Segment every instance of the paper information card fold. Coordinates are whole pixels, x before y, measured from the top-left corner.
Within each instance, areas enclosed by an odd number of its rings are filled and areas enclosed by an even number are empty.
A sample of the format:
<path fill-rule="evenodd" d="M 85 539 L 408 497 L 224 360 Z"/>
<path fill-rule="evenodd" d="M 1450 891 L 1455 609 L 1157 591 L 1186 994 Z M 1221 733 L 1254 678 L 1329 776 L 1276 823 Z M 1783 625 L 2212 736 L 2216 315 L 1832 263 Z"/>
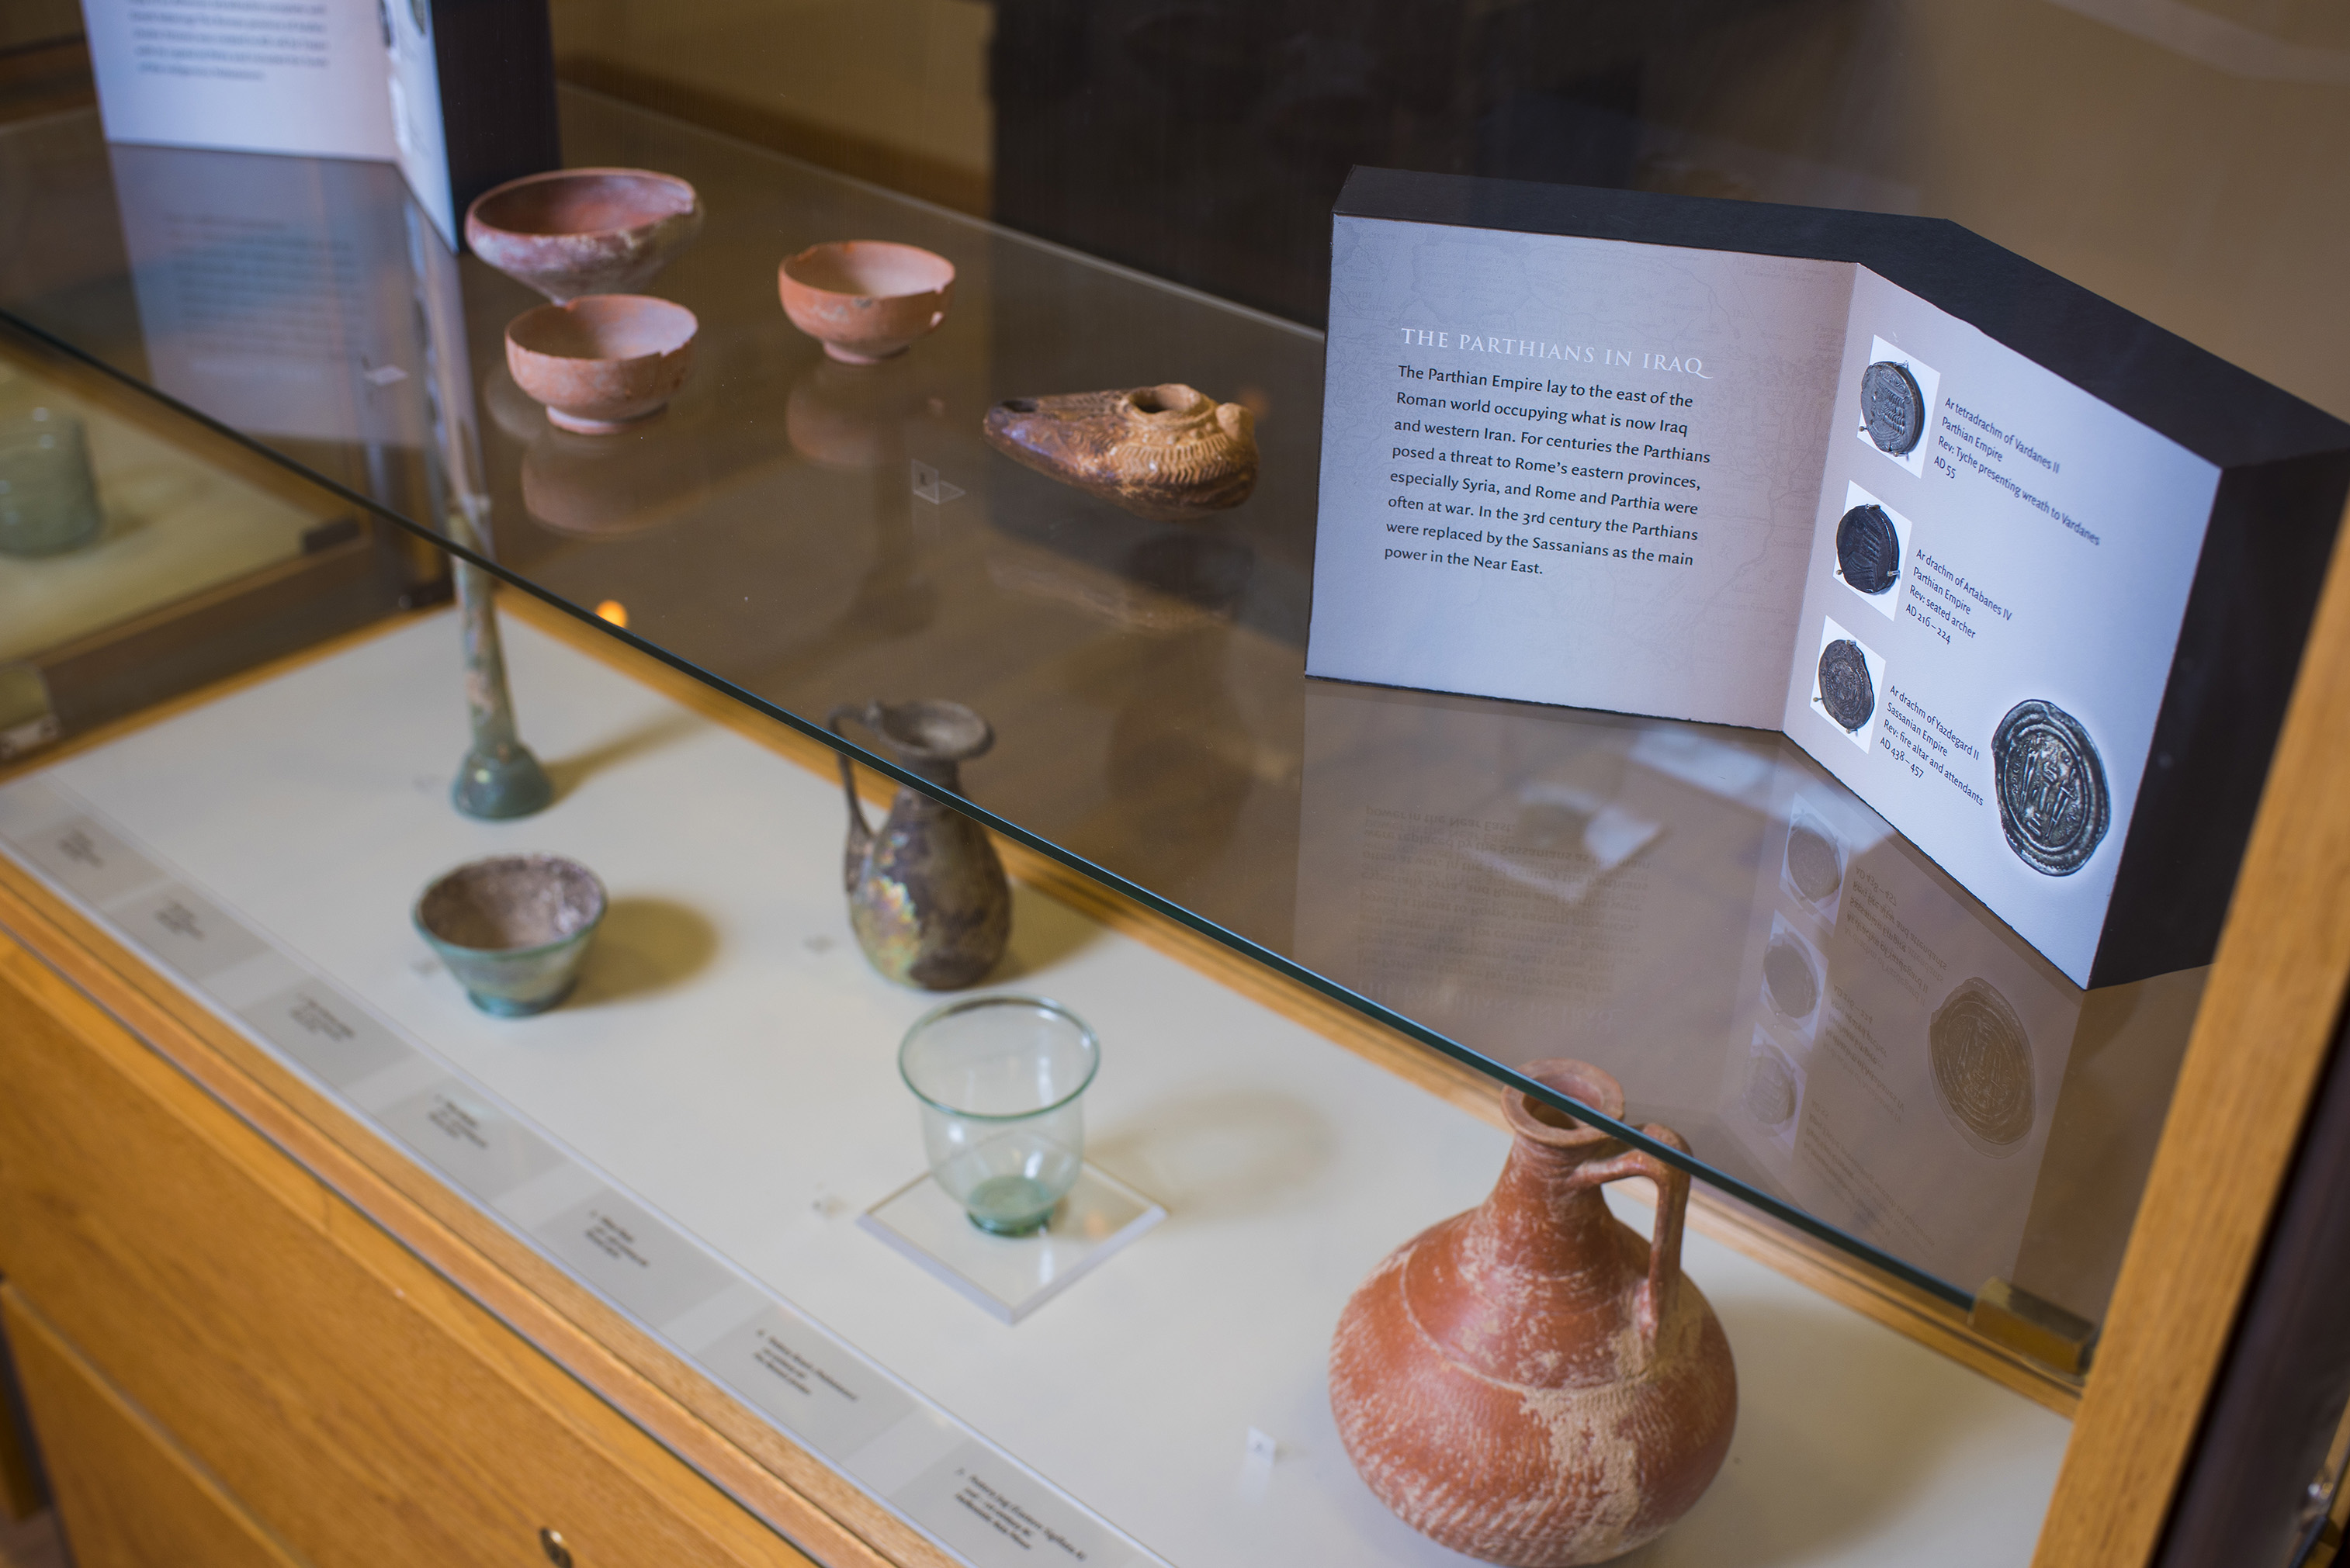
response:
<path fill-rule="evenodd" d="M 2079 984 L 2111 984 L 2209 961 L 2350 481 L 2350 427 L 1961 229 L 1939 221 L 1357 169 L 1336 206 L 1310 675 L 1782 730 Z"/>

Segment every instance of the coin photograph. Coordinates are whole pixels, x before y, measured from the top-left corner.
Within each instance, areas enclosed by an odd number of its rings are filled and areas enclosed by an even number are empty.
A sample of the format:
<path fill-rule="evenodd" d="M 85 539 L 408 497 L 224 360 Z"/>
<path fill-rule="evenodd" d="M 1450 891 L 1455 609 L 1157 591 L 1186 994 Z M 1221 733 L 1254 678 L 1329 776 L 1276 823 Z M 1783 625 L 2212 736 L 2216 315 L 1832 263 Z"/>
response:
<path fill-rule="evenodd" d="M 1927 1033 L 1929 1064 L 1936 1095 L 1952 1128 L 1979 1154 L 2003 1159 L 2022 1146 L 2036 1124 L 2035 1068 L 2030 1037 L 2018 1012 L 2008 998 L 1987 980 L 1977 975 L 1958 984 L 1931 1015 Z"/>
<path fill-rule="evenodd" d="M 1814 913 L 1828 929 L 1835 929 L 1843 888 L 1847 852 L 1840 836 L 1817 813 L 1805 809 L 1800 803 L 1791 811 L 1781 873 L 1782 888 Z"/>
<path fill-rule="evenodd" d="M 2099 750 L 2080 719 L 2054 703 L 2035 697 L 2016 704 L 2004 717 L 1991 738 L 1995 788 L 2002 828 L 2010 846 L 2020 860 L 2047 877 L 2071 876 L 2088 861 L 2106 835 L 2113 815 L 2110 794 Z"/>
<path fill-rule="evenodd" d="M 1922 477 L 1927 452 L 1932 446 L 1931 431 L 1939 390 L 1939 372 L 1880 337 L 1873 337 L 1856 407 L 1856 439 L 1916 476 Z"/>
<path fill-rule="evenodd" d="M 1763 1031 L 1757 1028 L 1752 1041 L 1738 1104 L 1749 1118 L 1776 1140 L 1791 1146 L 1800 1118 L 1806 1075 L 1802 1065 Z"/>
<path fill-rule="evenodd" d="M 1858 484 L 1848 483 L 1846 501 L 1836 526 L 1833 575 L 1856 596 L 1889 619 L 1898 619 L 1898 604 L 1911 569 L 1912 523 Z"/>
<path fill-rule="evenodd" d="M 1762 960 L 1761 998 L 1765 1019 L 1773 1019 L 1808 1044 L 1817 1025 L 1826 979 L 1826 964 L 1811 940 L 1783 915 L 1773 911 L 1772 931 Z"/>
<path fill-rule="evenodd" d="M 1884 657 L 1831 617 L 1825 617 L 1810 702 L 1811 709 L 1866 753 L 1870 751 L 1886 687 Z"/>

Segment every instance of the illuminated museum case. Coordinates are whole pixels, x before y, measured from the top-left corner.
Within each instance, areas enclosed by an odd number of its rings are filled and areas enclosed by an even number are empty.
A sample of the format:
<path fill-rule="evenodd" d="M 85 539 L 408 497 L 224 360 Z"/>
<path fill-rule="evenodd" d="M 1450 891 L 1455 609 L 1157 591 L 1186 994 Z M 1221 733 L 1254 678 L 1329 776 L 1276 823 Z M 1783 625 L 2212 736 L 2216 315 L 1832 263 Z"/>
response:
<path fill-rule="evenodd" d="M 226 1561 L 457 1560 L 1204 1563 L 1545 1559 L 1414 1517 L 1351 1407 L 1342 1312 L 1391 1252 L 1579 1137 L 1604 1141 L 1630 1324 L 1720 1322 L 1736 1407 L 1669 1530 L 1635 1508 L 1669 1465 L 1598 1489 L 1631 1562 L 2323 1563 L 2338 1542 L 2348 1367 L 2324 1319 L 2345 1255 L 2324 1194 L 2350 1127 L 2333 1046 L 2349 961 L 2350 812 L 2331 784 L 2350 721 L 2350 587 L 2313 570 L 2274 617 L 2310 628 L 2302 672 L 2261 692 L 2282 738 L 2225 769 L 2259 817 L 2211 827 L 2240 872 L 2185 922 L 2221 932 L 2201 961 L 2085 988 L 1783 733 L 1310 678 L 1334 201 L 1356 165 L 1952 219 L 2334 415 L 2350 412 L 2335 254 L 2350 39 L 2330 18 L 2169 5 L 1698 4 L 1630 15 L 1564 5 L 679 5 L 555 0 L 563 162 L 593 177 L 494 196 L 445 236 L 390 163 L 108 140 L 99 110 L 49 103 L 0 126 L 0 1299 L 30 1428 L 80 1561 L 145 1562 L 144 1517 Z M 948 991 L 1012 997 L 1029 1100 L 959 1100 L 938 1075 L 967 1021 L 917 1027 Z M 953 1162 L 1015 1122 L 1058 1158 L 989 1172 Z M 1882 511 L 1855 525 L 1859 574 L 1912 548 Z M 639 231 L 626 257 L 535 244 L 567 227 Z"/>

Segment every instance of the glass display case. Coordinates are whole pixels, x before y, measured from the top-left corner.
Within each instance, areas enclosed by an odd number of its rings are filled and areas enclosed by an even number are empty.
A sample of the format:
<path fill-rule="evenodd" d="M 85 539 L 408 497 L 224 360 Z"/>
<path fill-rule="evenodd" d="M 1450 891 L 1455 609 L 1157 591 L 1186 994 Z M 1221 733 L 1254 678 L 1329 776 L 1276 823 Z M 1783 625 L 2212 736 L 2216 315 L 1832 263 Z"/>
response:
<path fill-rule="evenodd" d="M 2205 1113 L 2180 1087 L 2211 969 L 2085 991 L 1783 735 L 1307 679 L 1329 194 L 1354 161 L 1960 216 L 2327 404 L 2350 408 L 2332 294 L 2305 243 L 2270 252 L 2265 291 L 2309 311 L 2251 304 L 2232 249 L 2283 198 L 2195 187 L 2262 210 L 2174 266 L 2115 263 L 2141 217 L 2128 200 L 2051 216 L 2057 196 L 1943 165 L 2019 166 L 2006 123 L 1970 153 L 1966 65 L 1987 47 L 1966 26 L 1896 9 L 1725 5 L 1599 31 L 1524 6 L 1337 15 L 939 2 L 887 7 L 904 50 L 850 69 L 862 26 L 831 16 L 799 113 L 769 111 L 709 35 L 628 6 L 557 5 L 563 92 L 567 164 L 661 171 L 698 192 L 703 226 L 641 289 L 691 312 L 692 366 L 660 416 L 605 431 L 564 429 L 516 379 L 508 328 L 541 296 L 435 234 L 388 165 L 107 143 L 94 110 L 0 125 L 0 204 L 9 233 L 44 236 L 0 271 L 0 471 L 14 479 L 20 431 L 71 431 L 99 505 L 17 548 L 0 524 L 0 760 L 432 595 L 450 561 L 467 601 L 469 679 L 503 684 L 490 581 L 529 647 L 619 645 L 731 708 L 951 805 L 1008 840 L 1031 876 L 1133 901 L 1201 950 L 1268 972 L 1300 1009 L 1459 1096 L 1508 1088 L 1585 1118 L 1695 1179 L 1700 1207 L 1770 1254 L 2067 1415 L 2080 1404 L 2169 1127 Z M 1260 458 L 1253 496 L 1203 519 L 1147 519 L 1012 462 L 986 438 L 989 410 L 1053 394 L 1171 383 L 1248 410 Z M 2025 26 L 2043 67 L 2094 59 L 2151 81 L 2184 70 L 2249 139 L 2341 113 L 2344 47 L 2189 11 L 2064 5 Z M 951 299 L 910 351 L 864 365 L 828 356 L 778 302 L 778 263 L 841 239 L 915 246 L 951 263 Z M 951 784 L 836 720 L 871 700 L 961 702 L 993 732 Z M 1623 1085 L 1615 1115 L 1526 1071 L 1561 1055 L 1596 1064 Z M 1166 1214 L 1113 1180 L 1089 1198 L 1118 1246 Z M 1772 97 L 1802 88 L 1835 102 L 1766 137 Z M 1017 1281 L 988 1297 L 1009 1322 L 1042 1303 Z M 598 1225 L 660 1229 L 610 1194 Z M 536 691 L 520 681 L 511 719 L 529 744 Z M 1914 68 L 1915 88 L 1861 79 L 1892 61 Z M 2313 106 L 2257 109 L 2254 81 Z M 1879 151 L 1847 157 L 1822 116 Z"/>
<path fill-rule="evenodd" d="M 429 594 L 431 557 L 386 521 L 299 482 L 244 447 L 94 377 L 87 364 L 19 334 L 0 366 L 0 756 L 15 756 L 375 618 Z"/>
<path fill-rule="evenodd" d="M 663 416 L 615 437 L 558 430 L 509 374 L 502 333 L 535 296 L 470 258 L 421 268 L 396 179 L 283 216 L 270 245 L 324 249 L 342 232 L 385 236 L 338 266 L 208 303 L 200 320 L 156 305 L 234 265 L 212 236 L 295 186 L 296 160 L 104 145 L 88 117 L 16 132 L 23 161 L 117 188 L 131 263 L 111 279 L 7 302 L 20 321 L 331 480 L 359 505 L 448 539 L 464 486 L 479 484 L 483 564 L 773 715 L 818 733 L 830 709 L 869 694 L 954 698 L 989 718 L 997 744 L 964 769 L 964 803 L 993 826 L 1464 1062 L 1492 1072 L 1571 1050 L 1626 1084 L 1630 1118 L 1680 1129 L 1709 1184 L 1963 1309 L 1995 1278 L 2094 1324 L 2108 1294 L 2200 983 L 2193 971 L 2092 994 L 2066 981 L 1789 742 L 1752 732 L 1305 680 L 1322 357 L 1315 333 L 588 97 L 566 105 L 574 163 L 674 171 L 702 192 L 707 227 L 656 285 L 699 319 L 694 371 Z M 983 440 L 982 416 L 1007 397 L 1175 379 L 1240 400 L 1255 413 L 1263 472 L 1247 505 L 1202 524 L 1151 524 L 1008 462 Z M 874 367 L 839 364 L 786 319 L 769 282 L 779 258 L 837 234 L 916 244 L 956 264 L 952 309 L 912 352 Z M 1982 1134 L 1933 1064 L 1931 1019 L 1979 977 L 2021 1010 L 2019 1125 Z M 304 353 L 348 406 L 254 407 L 286 378 L 204 350 L 216 340 L 281 349 L 293 325 L 339 328 Z M 406 500 L 367 485 L 371 416 L 436 472 Z M 380 298 L 383 341 L 355 348 L 348 322 Z M 888 753 L 858 752 L 877 772 L 916 782 Z M 414 370 L 378 386 L 377 365 Z"/>

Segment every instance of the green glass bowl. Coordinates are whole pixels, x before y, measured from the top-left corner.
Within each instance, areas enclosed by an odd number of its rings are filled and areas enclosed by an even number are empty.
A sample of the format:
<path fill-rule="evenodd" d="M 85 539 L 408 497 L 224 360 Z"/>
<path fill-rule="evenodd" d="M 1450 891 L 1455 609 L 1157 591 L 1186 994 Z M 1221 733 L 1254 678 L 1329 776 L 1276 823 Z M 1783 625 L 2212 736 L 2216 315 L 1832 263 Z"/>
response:
<path fill-rule="evenodd" d="M 576 861 L 548 854 L 516 854 L 487 857 L 460 865 L 426 888 L 412 911 L 415 927 L 482 1012 L 502 1017 L 525 1016 L 549 1010 L 569 995 L 608 902 L 605 888 L 592 872 Z"/>

